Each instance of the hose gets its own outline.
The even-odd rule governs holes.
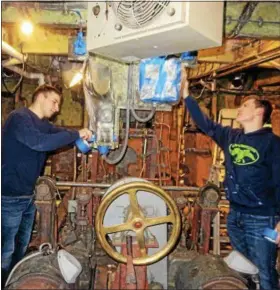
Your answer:
[[[133,107],[131,107],[131,111],[134,118],[139,122],[147,122],[152,119],[156,111],[156,107],[153,107],[150,113],[147,117],[143,118],[140,118],[136,113],[136,112]]]
[[[1,71],[1,75],[2,83],[4,87],[9,94],[14,95],[17,91],[21,84],[23,80],[23,73],[20,74],[20,78],[18,82],[12,90],[10,91],[7,86],[4,79],[3,74],[4,76],[3,71],[3,67],[0,68],[2,68]],[[22,60],[22,72],[24,72],[25,68],[25,58],[23,54],[22,55],[23,59]],[[9,69],[9,67],[6,68]],[[18,71],[17,73],[19,73]],[[3,45],[3,42],[2,43]]]
[[[39,251],[25,257],[16,264],[13,268],[9,275],[5,284],[5,288],[6,287],[8,286],[13,274],[14,274],[15,270],[24,262],[32,258],[37,256],[42,255],[45,253],[45,251],[43,251],[43,247],[47,245],[48,245],[49,249],[48,250],[50,251],[46,251],[47,253],[51,253],[53,252],[52,247],[50,243],[44,243],[40,245],[39,250]]]

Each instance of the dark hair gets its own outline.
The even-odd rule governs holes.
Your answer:
[[[272,106],[270,102],[266,100],[255,100],[255,103],[256,107],[260,107],[264,109],[263,118],[263,124],[270,123],[271,123],[270,117],[271,117],[272,110],[273,110]]]
[[[269,123],[272,121],[270,120],[271,114],[273,109],[271,104],[270,102],[266,100],[262,100],[256,95],[250,95],[250,96],[243,98],[245,99],[241,102],[243,103],[246,101],[251,99],[254,100],[256,108],[262,108],[264,109],[263,118],[263,124]]]
[[[61,97],[62,97],[62,95],[61,91],[59,91],[56,87],[49,85],[46,84],[42,85],[36,88],[32,96],[32,104],[35,100],[36,101],[38,95],[42,93],[43,93],[43,94],[52,92],[55,93]]]

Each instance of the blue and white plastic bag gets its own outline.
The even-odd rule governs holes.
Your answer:
[[[181,71],[181,63],[180,59],[176,58],[171,58],[167,59],[164,57],[156,57],[143,60],[140,64],[139,81],[140,96],[140,100],[144,102],[157,103],[176,103],[179,101],[180,97]]]

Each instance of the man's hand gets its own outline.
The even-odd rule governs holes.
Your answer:
[[[189,95],[189,82],[190,81],[186,80],[184,85],[183,94],[183,99],[186,99]]]
[[[80,130],[79,131],[80,138],[85,139],[83,140],[87,140],[90,139],[92,135],[92,131],[88,130],[90,129],[84,128]]]

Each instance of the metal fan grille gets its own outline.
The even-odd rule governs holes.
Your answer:
[[[126,1],[112,2],[113,9],[119,21],[125,26],[129,28],[134,29],[141,28],[153,21],[157,17],[162,14],[162,13],[168,5],[170,1],[142,1],[137,0],[133,1]]]

